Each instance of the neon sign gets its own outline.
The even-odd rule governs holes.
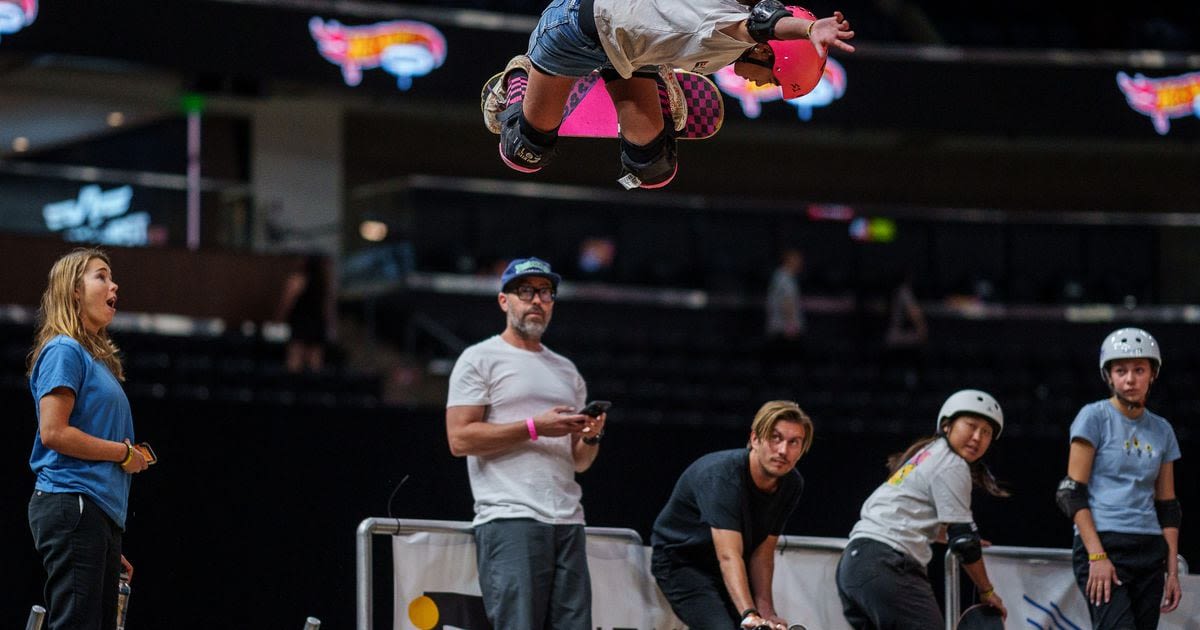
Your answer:
[[[46,227],[52,231],[61,232],[66,240],[76,242],[89,242],[120,246],[144,246],[148,244],[149,214],[145,212],[129,213],[133,192],[131,186],[124,186],[103,192],[99,185],[89,185],[81,188],[77,199],[56,202],[44,205],[43,211]]]
[[[723,92],[739,100],[744,115],[749,118],[757,118],[761,113],[761,103],[782,99],[782,90],[776,85],[758,85],[738,76],[731,65],[718,70],[715,74],[716,83]],[[796,108],[798,117],[806,122],[812,118],[813,108],[827,106],[844,95],[847,84],[845,69],[831,56],[827,61],[822,77],[815,88],[809,93],[794,99],[787,99],[788,104]]]
[[[1139,73],[1131,77],[1123,72],[1118,72],[1116,78],[1118,86],[1124,94],[1130,107],[1136,111],[1151,118],[1155,129],[1159,135],[1166,135],[1169,130],[1171,118],[1180,118],[1195,114],[1200,119],[1200,71],[1176,76],[1153,79],[1147,78]]]
[[[397,77],[398,88],[408,90],[412,84],[412,78],[426,75],[442,65],[446,58],[447,48],[445,37],[434,27],[422,22],[399,20],[363,26],[345,26],[335,20],[326,21],[314,16],[309,23],[309,30],[322,57],[341,68],[346,85],[353,87],[362,83],[362,69],[381,68]]]
[[[35,22],[38,10],[38,0],[0,0],[0,35],[7,35],[16,33]]]

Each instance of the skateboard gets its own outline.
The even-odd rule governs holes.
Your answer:
[[[559,136],[594,138],[618,138],[619,127],[615,108],[598,70],[577,80],[568,96],[559,132]],[[706,76],[677,69],[674,73],[683,100],[686,104],[686,111],[676,123],[677,139],[704,139],[715,135],[723,123],[724,111],[723,99],[716,85]],[[659,78],[659,95],[664,118],[669,122],[673,120],[669,85]],[[481,98],[485,100],[502,75],[498,72],[484,84]]]
[[[1004,624],[1000,610],[987,604],[979,603],[968,608],[960,616],[956,625],[956,630],[1004,630]]]

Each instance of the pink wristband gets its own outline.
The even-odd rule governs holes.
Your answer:
[[[525,419],[526,424],[530,437],[531,441],[537,441],[538,437],[534,420],[532,417]]]

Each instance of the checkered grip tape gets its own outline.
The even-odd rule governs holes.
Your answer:
[[[698,75],[677,71],[676,76],[686,97],[688,107],[686,127],[677,135],[681,138],[700,139],[709,137],[717,133],[723,122],[723,100],[719,92],[710,80]],[[663,93],[660,88],[660,98]]]

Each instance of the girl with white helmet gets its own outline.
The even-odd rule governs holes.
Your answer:
[[[994,496],[1006,496],[981,459],[1004,426],[1003,412],[993,396],[978,390],[961,390],[948,397],[938,414],[934,436],[917,440],[903,453],[889,457],[890,477],[863,503],[860,519],[853,529],[837,570],[837,587],[846,620],[856,630],[902,628],[938,628],[944,623],[925,569],[932,557],[931,544],[945,536],[950,547],[959,557],[965,571],[977,587],[980,599],[1007,615],[1006,608],[990,582],[982,557],[982,546],[971,512],[971,486],[979,486]]]
[[[1111,333],[1102,343],[1099,361],[1100,372],[1110,391],[1109,398],[1083,406],[1072,425],[1068,470],[1056,493],[1057,504],[1075,524],[1073,564],[1078,585],[1088,602],[1093,629],[1156,629],[1160,614],[1176,609],[1181,599],[1177,554],[1181,510],[1174,489],[1173,462],[1180,457],[1178,442],[1169,422],[1145,408],[1149,388],[1160,372],[1162,361],[1160,346],[1148,332],[1135,328],[1122,328]]]

